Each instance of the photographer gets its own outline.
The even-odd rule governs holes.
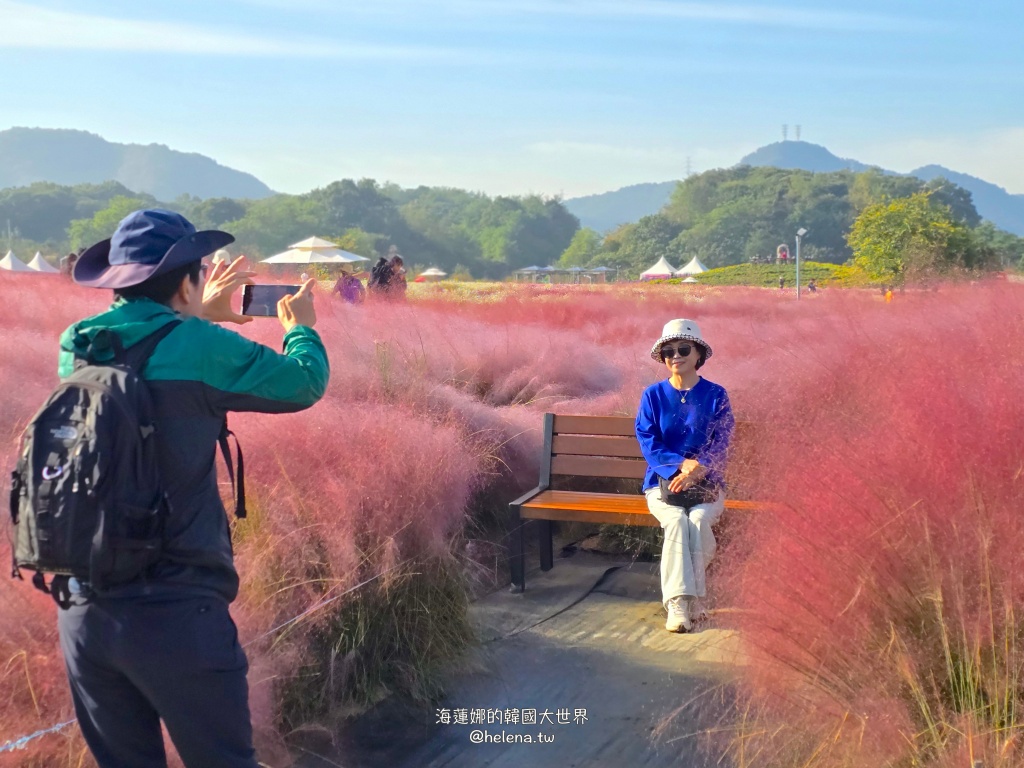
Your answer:
[[[204,258],[235,240],[226,232],[197,230],[182,215],[162,210],[142,210],[122,220],[112,238],[89,247],[74,264],[73,279],[81,285],[113,289],[115,301],[107,311],[74,324],[61,336],[59,374],[63,379],[74,370],[75,362],[97,352],[92,343],[102,331],[114,331],[126,349],[170,323],[178,323],[158,344],[141,373],[153,400],[160,481],[169,503],[161,560],[140,579],[98,594],[86,583],[70,580],[71,604],[58,611],[58,627],[77,717],[87,744],[100,766],[166,766],[161,726],[162,720],[185,765],[255,768],[246,676],[248,664],[228,608],[239,591],[228,522],[217,486],[216,453],[228,411],[283,413],[308,409],[324,395],[330,373],[326,352],[316,330],[311,280],[276,305],[284,333],[282,354],[214,323],[252,321],[232,311],[229,301],[240,285],[253,282],[241,259],[216,265],[208,276]]]

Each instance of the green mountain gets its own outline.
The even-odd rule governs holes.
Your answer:
[[[858,161],[838,157],[822,146],[802,141],[783,141],[764,146],[743,157],[738,164],[759,167],[769,167],[825,173],[843,170],[849,170],[857,172],[868,170],[872,167]]]
[[[590,228],[602,233],[612,230],[622,224],[636,221],[646,215],[657,212],[665,205],[678,182],[673,180],[659,183],[646,183],[629,186],[614,191],[564,200],[564,206],[580,220],[581,226]]]
[[[580,219],[581,225],[605,232],[623,223],[639,221],[642,217],[656,213],[666,205],[676,185],[675,181],[657,184],[639,184],[600,194],[565,200],[564,205]],[[985,180],[936,165],[927,165],[906,174],[928,182],[940,175],[970,192],[979,214],[1000,228],[1017,235],[1024,236],[1024,195],[1013,194]],[[785,141],[766,145],[743,157],[738,164],[756,167],[768,167],[824,173],[846,170],[858,172],[874,169],[888,175],[901,175],[851,159],[838,157],[822,146],[800,141]]]
[[[1024,236],[1024,195],[1009,193],[1003,188],[973,176],[956,172],[938,165],[928,165],[911,171],[910,175],[929,181],[937,177],[943,177],[971,192],[974,204],[980,214],[1000,228],[1019,236]]]
[[[42,181],[68,186],[116,181],[128,189],[149,194],[161,200],[173,200],[185,194],[201,198],[224,197],[258,199],[274,194],[272,190],[252,175],[226,167],[200,154],[179,152],[157,144],[144,145],[111,143],[98,136],[84,131],[16,127],[0,132],[0,188],[19,187]]]

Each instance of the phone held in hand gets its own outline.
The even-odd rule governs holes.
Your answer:
[[[302,286],[296,285],[244,285],[242,297],[242,315],[258,317],[277,317],[277,305],[280,299],[287,295],[295,295]]]

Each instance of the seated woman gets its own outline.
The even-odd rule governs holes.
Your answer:
[[[666,629],[673,632],[691,631],[694,618],[699,615],[696,600],[705,596],[705,571],[716,550],[716,542],[711,527],[719,519],[724,507],[724,472],[728,449],[735,423],[726,389],[703,378],[697,372],[712,355],[712,348],[703,339],[698,325],[691,320],[681,319],[669,321],[651,351],[651,357],[664,363],[669,378],[647,388],[642,395],[634,429],[648,466],[643,486],[649,510],[658,519],[665,533],[661,561],[662,600],[668,615]]]

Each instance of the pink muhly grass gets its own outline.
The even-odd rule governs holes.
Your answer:
[[[433,299],[352,307],[322,293],[317,297],[318,329],[329,351],[333,373],[326,398],[309,411],[287,416],[236,414],[230,420],[245,449],[252,517],[234,525],[242,590],[234,609],[251,662],[252,708],[263,754],[280,753],[280,685],[294,676],[339,608],[379,583],[426,558],[451,560],[468,521],[486,502],[498,508],[536,481],[542,411],[634,415],[641,388],[666,374],[648,355],[666,320],[690,316],[699,322],[716,353],[702,373],[728,388],[739,418],[757,423],[748,447],[729,472],[750,496],[782,499],[797,509],[781,519],[752,516],[725,548],[716,579],[731,578],[726,591],[746,611],[736,617],[755,652],[772,662],[752,669],[751,723],[817,708],[821,729],[846,744],[848,724],[879,757],[891,754],[920,716],[908,707],[904,670],[934,671],[936,604],[920,597],[944,588],[942,609],[971,620],[951,634],[992,649],[1009,624],[1005,607],[1018,588],[1002,576],[1017,543],[1015,522],[1001,511],[1019,504],[1016,487],[1004,482],[1012,465],[1020,334],[1016,286],[946,289],[938,296],[908,294],[887,306],[867,292],[831,291],[798,303],[771,290],[727,289],[682,293],[670,286],[611,286],[591,291],[505,288],[479,303]],[[0,435],[16,435],[55,382],[57,336],[67,324],[108,307],[109,292],[81,290],[60,279],[25,281],[0,274],[1,350]],[[69,703],[53,627],[53,607],[26,585],[0,581],[1,650],[8,659],[25,650],[42,713],[6,708],[0,741],[59,720]],[[977,424],[951,404],[1001,420],[964,461],[953,461],[948,446],[976,445]],[[279,350],[282,330],[274,319],[260,319],[237,329]],[[0,678],[0,701],[25,701],[25,686],[16,670]],[[986,355],[951,354],[943,332],[985,347]],[[49,736],[37,743],[40,755],[64,755],[66,743]],[[974,602],[978,582],[994,584],[992,601]],[[932,368],[952,358],[948,380],[933,383]],[[889,658],[884,684],[871,684],[879,658]],[[965,389],[968,374],[985,375],[985,389]],[[44,316],[21,314],[25,306],[48,307]],[[920,401],[925,393],[944,408],[927,409]],[[891,645],[878,628],[900,629]],[[869,550],[850,543],[866,539],[881,542]],[[902,630],[911,616],[921,636]],[[981,530],[992,532],[985,549],[978,541]],[[13,440],[0,451],[11,464]],[[967,526],[968,514],[988,523]],[[977,606],[992,604],[994,620]],[[965,543],[953,547],[951,530]]]
[[[1024,408],[1018,396],[1024,367],[1024,324],[1019,313],[1020,290],[1009,287],[942,296],[920,298],[897,313],[852,312],[793,329],[793,341],[804,342],[752,406],[768,423],[769,439],[750,483],[753,495],[783,501],[783,509],[752,518],[721,569],[739,613],[734,616],[752,656],[747,676],[749,701],[762,712],[750,726],[772,737],[740,738],[746,750],[754,743],[780,765],[918,764],[940,765],[967,748],[1008,765],[1022,756],[1014,744],[1022,710],[1019,682],[1024,650],[1017,647],[1019,607],[1024,591],[1019,555],[1024,526],[1019,513],[1024,503]]]

